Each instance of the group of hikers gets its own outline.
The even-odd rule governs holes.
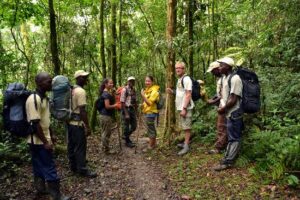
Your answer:
[[[147,150],[152,150],[157,146],[156,136],[157,138],[156,121],[159,113],[158,104],[160,96],[160,87],[156,85],[152,76],[145,76],[145,88],[141,90],[140,94],[142,101],[141,107],[138,104],[137,97],[138,95],[135,89],[135,78],[131,76],[127,77],[127,85],[121,88],[118,101],[116,101],[113,79],[105,78],[99,88],[99,97],[96,103],[97,109],[100,115],[101,137],[101,143],[102,149],[105,154],[110,154],[110,137],[115,125],[115,110],[120,110],[122,126],[123,138],[125,141],[125,146],[131,148],[138,144],[133,143],[130,137],[137,127],[137,113],[139,108],[145,116],[144,120],[149,142]],[[70,198],[61,194],[59,178],[57,173],[53,156],[53,146],[56,142],[56,136],[50,126],[50,112],[49,99],[46,94],[52,89],[52,79],[50,75],[44,71],[35,76],[36,90],[26,99],[26,111],[27,119],[34,133],[27,136],[31,151],[34,180],[34,185],[38,195],[50,194],[56,200]],[[212,73],[217,79],[217,90],[216,95],[212,98],[207,100],[208,104],[217,105],[217,137],[215,145],[215,149],[209,150],[209,154],[220,153],[225,150],[224,158],[220,162],[213,170],[219,171],[231,168],[238,155],[241,144],[241,140],[243,125],[243,112],[240,106],[243,93],[243,86],[242,81],[239,75],[233,73],[233,69],[235,65],[233,58],[226,57],[211,63],[207,71]],[[84,87],[88,82],[89,73],[82,70],[77,70],[74,75],[76,82],[71,94],[72,114],[71,118],[67,123],[67,132],[69,168],[75,174],[90,178],[94,178],[98,175],[89,169],[86,164],[87,136],[91,134],[91,129],[89,125],[87,111],[87,96]],[[185,134],[184,142],[177,145],[180,149],[178,153],[179,156],[186,154],[190,151],[190,144],[192,125],[192,118],[195,105],[192,99],[193,81],[191,77],[186,74],[185,62],[176,62],[175,69],[178,80],[175,88],[167,88],[166,91],[169,95],[176,95],[175,102],[176,109],[179,115],[178,125]],[[48,185],[46,188],[46,181]]]

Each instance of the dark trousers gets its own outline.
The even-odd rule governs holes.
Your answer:
[[[227,138],[228,138],[227,134],[227,130],[226,119],[225,114],[218,114],[217,121],[217,134],[215,146],[216,149],[221,150],[225,149],[227,145]]]
[[[72,125],[68,124],[68,153],[69,163],[71,170],[81,172],[85,172],[86,168],[86,152],[87,144],[85,132],[84,127]]]
[[[130,108],[126,108],[129,114],[129,119],[125,119],[125,113],[126,112],[122,111],[122,123],[123,133],[125,137],[125,138],[129,138],[130,135],[136,130],[137,126],[137,122],[135,109],[132,107],[128,107]]]
[[[54,181],[58,181],[59,179],[56,169],[52,151],[48,150],[44,148],[44,145],[32,145],[30,146],[32,159],[33,173],[35,177],[39,177],[49,182]]]
[[[233,164],[237,158],[240,150],[242,133],[244,126],[242,115],[243,114],[238,111],[235,112],[234,111],[229,119],[227,119],[227,127],[228,139],[228,143],[224,159],[224,164]]]

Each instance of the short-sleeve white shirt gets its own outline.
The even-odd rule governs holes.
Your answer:
[[[186,93],[186,91],[192,91],[192,81],[190,77],[185,75],[180,78],[179,78],[177,82],[176,93],[176,98],[175,100],[176,108],[179,112],[180,111],[183,109],[184,101]],[[189,104],[188,105],[187,109],[189,110],[194,108],[194,103],[192,99],[191,99]],[[182,78],[183,80],[183,86],[182,83]]]

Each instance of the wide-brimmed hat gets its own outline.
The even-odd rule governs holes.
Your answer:
[[[207,70],[207,73],[211,72],[212,70],[217,68],[220,67],[220,63],[216,61],[212,62]]]
[[[127,81],[134,80],[135,80],[135,77],[131,76],[129,77],[128,77]]]
[[[77,78],[81,76],[88,76],[89,74],[89,72],[85,72],[84,70],[79,70],[75,72],[74,77]]]
[[[225,57],[219,60],[217,60],[217,62],[222,63],[224,63],[232,67],[234,67],[235,64],[233,59],[229,57]]]

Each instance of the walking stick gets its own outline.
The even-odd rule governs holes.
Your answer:
[[[135,150],[135,155],[137,153],[137,149],[139,136],[140,131],[139,130],[141,118],[141,115],[140,117],[141,113],[139,113],[138,115],[137,124],[138,122],[137,131],[136,141]]]
[[[121,136],[120,129],[121,128],[120,123],[121,123],[119,119],[117,122],[117,127],[118,137],[119,143],[120,151],[122,151]]]

